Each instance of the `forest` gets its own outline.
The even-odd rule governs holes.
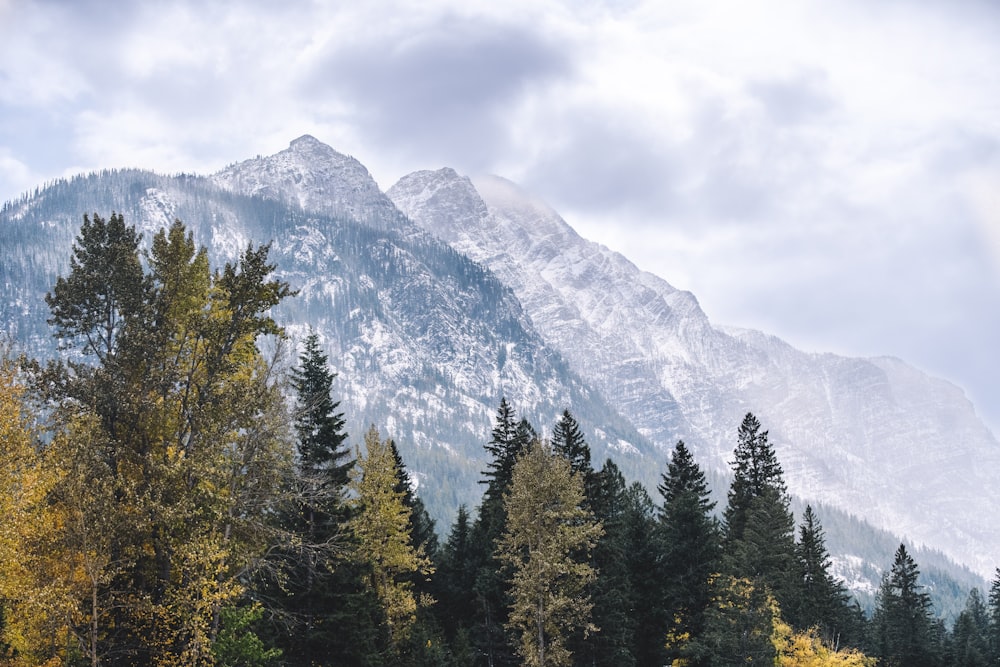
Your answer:
[[[629,483],[611,459],[596,467],[580,425],[568,408],[556,419],[548,439],[501,398],[488,442],[480,505],[458,508],[455,521],[440,538],[393,440],[375,425],[362,435],[363,445],[351,449],[327,357],[314,333],[295,352],[269,311],[295,292],[275,276],[268,245],[248,245],[238,261],[215,268],[180,221],[158,232],[144,251],[140,236],[120,215],[84,217],[66,276],[59,277],[46,297],[50,327],[66,354],[47,362],[4,354],[0,378],[0,665],[310,666],[315,665],[576,665],[776,666],[873,665],[916,667],[997,665],[1000,661],[1000,567],[988,593],[974,589],[951,628],[937,616],[905,544],[887,564],[873,612],[866,614],[832,573],[822,525],[808,505],[796,525],[781,467],[763,424],[750,412],[734,427],[733,476],[724,507],[716,507],[705,474],[682,440],[665,460],[655,500],[639,482]]]

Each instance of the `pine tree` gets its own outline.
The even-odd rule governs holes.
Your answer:
[[[772,494],[778,498],[784,498],[787,494],[783,478],[783,471],[769,442],[767,431],[761,431],[761,422],[751,413],[747,413],[738,430],[738,438],[733,460],[734,478],[728,494],[728,503],[724,513],[727,541],[737,541],[743,537],[749,513],[754,500],[768,494]]]
[[[466,628],[476,612],[475,600],[470,593],[475,585],[476,569],[473,559],[472,528],[469,515],[465,506],[461,505],[450,533],[441,551],[440,562],[435,579],[437,596],[439,600],[438,609],[446,634],[453,639],[462,628]]]
[[[637,665],[650,665],[663,664],[665,653],[665,626],[663,622],[663,599],[659,588],[652,579],[657,571],[661,550],[658,540],[654,505],[644,486],[638,482],[634,482],[626,489],[623,521],[625,528],[624,548],[633,602],[634,634],[635,641],[632,651]]]
[[[1000,665],[1000,566],[995,571],[995,576],[991,584],[988,600],[989,642],[989,655],[993,665]]]
[[[948,664],[954,667],[986,667],[990,666],[989,631],[989,616],[986,604],[979,589],[973,588],[970,592],[964,609],[955,621],[951,638]]]
[[[268,600],[268,612],[277,622],[270,623],[271,640],[282,648],[286,661],[307,664],[333,656],[345,661],[352,655],[374,654],[377,641],[363,625],[371,622],[376,609],[372,599],[367,599],[358,564],[347,561],[346,554],[351,547],[347,526],[348,514],[345,497],[349,471],[354,463],[345,444],[344,419],[332,397],[333,375],[315,333],[310,333],[305,340],[298,367],[291,370],[291,383],[296,395],[295,429],[296,435],[296,476],[291,482],[289,505],[281,519],[284,548],[273,548],[269,558],[270,568],[256,584],[255,596]]]
[[[605,530],[592,551],[592,565],[599,575],[590,587],[590,593],[593,604],[592,618],[599,631],[587,634],[580,629],[571,637],[570,644],[577,665],[614,665],[624,667],[637,664],[634,652],[637,605],[630,560],[640,554],[630,542],[633,519],[632,500],[623,475],[612,460],[608,458],[601,470],[593,474],[587,504]],[[639,585],[648,586],[650,582],[644,579]]]
[[[931,613],[931,602],[929,596],[918,583],[919,569],[902,543],[896,552],[891,570],[884,578],[879,592],[875,614],[873,621],[877,639],[876,653],[886,665],[894,667],[932,667],[938,663],[936,657],[939,649],[934,640],[934,620]]]
[[[439,548],[438,539],[435,529],[435,522],[431,518],[421,498],[414,493],[414,489],[404,462],[394,441],[389,439],[389,446],[396,465],[397,475],[395,490],[403,494],[403,502],[410,510],[410,531],[411,543],[423,552],[425,556],[433,562],[436,560]]]
[[[591,452],[578,423],[569,410],[564,410],[560,418],[555,424],[551,443],[554,451],[568,460],[574,473],[580,474],[585,481],[585,490],[588,490],[593,483],[594,470],[591,464]]]
[[[767,431],[761,431],[759,421],[749,412],[739,427],[734,464],[734,477],[728,496],[728,503],[724,513],[725,525],[725,547],[729,573],[735,577],[749,579],[754,588],[766,587],[767,595],[773,595],[781,608],[792,607],[800,595],[799,582],[796,577],[796,550],[794,538],[794,518],[789,508],[790,500],[784,483],[782,469],[769,442]]]
[[[823,530],[811,506],[806,505],[796,550],[801,584],[801,594],[795,604],[788,608],[786,615],[793,625],[800,628],[816,627],[821,637],[833,645],[840,645],[840,635],[847,624],[849,596],[845,586],[833,577],[830,571],[830,558],[826,548]]]
[[[354,462],[349,460],[350,451],[344,444],[347,437],[343,413],[338,412],[339,402],[332,400],[332,386],[336,375],[329,370],[327,355],[321,351],[318,335],[312,331],[304,340],[304,349],[299,360],[300,365],[292,370],[291,377],[292,386],[296,393],[297,409],[295,423],[299,461],[303,473],[308,476],[321,476],[323,485],[341,489],[347,484],[349,470]]]
[[[665,616],[664,624],[667,628],[669,659],[682,660],[693,667],[707,663],[690,651],[690,641],[704,632],[706,614],[712,599],[711,580],[720,567],[720,532],[718,522],[713,515],[715,503],[710,500],[710,492],[704,474],[682,441],[678,441],[658,489],[663,499],[659,515],[659,536],[663,551],[657,575],[663,586]]]
[[[477,611],[471,633],[472,639],[487,665],[494,667],[516,664],[513,645],[506,631],[508,612],[508,584],[502,565],[495,555],[497,543],[506,530],[506,511],[504,505],[504,497],[511,483],[514,465],[517,459],[527,448],[534,436],[534,430],[524,419],[517,421],[513,410],[505,398],[501,400],[490,442],[484,447],[491,457],[483,474],[486,487],[477,519],[473,526],[473,560],[476,570],[476,580],[473,592]]]
[[[499,557],[514,569],[511,585],[512,599],[509,627],[520,636],[518,651],[525,665],[541,667],[572,664],[572,656],[566,645],[568,637],[576,627],[592,627],[589,618],[592,605],[584,590],[596,575],[588,560],[589,553],[603,529],[583,507],[584,495],[582,478],[573,474],[567,461],[536,440],[517,461],[505,502],[507,513],[507,528],[499,544]]]

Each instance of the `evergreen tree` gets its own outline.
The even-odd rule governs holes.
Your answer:
[[[897,550],[891,570],[884,578],[879,592],[873,625],[876,633],[876,652],[885,665],[892,667],[932,667],[938,664],[934,624],[929,596],[918,583],[919,569],[902,543]]]
[[[592,605],[585,592],[587,585],[596,576],[587,556],[603,529],[583,507],[584,495],[582,478],[572,473],[569,463],[536,440],[517,461],[505,502],[507,513],[507,528],[499,544],[498,557],[512,567],[512,604],[508,626],[520,636],[518,651],[524,664],[538,667],[572,664],[572,656],[567,647],[567,639],[575,627],[592,627],[589,619]]]
[[[738,430],[738,438],[733,460],[734,478],[728,493],[728,503],[724,513],[727,541],[732,542],[742,539],[754,500],[768,494],[772,494],[778,498],[784,498],[787,494],[783,478],[783,472],[774,451],[769,442],[767,431],[761,431],[761,422],[751,413],[746,414]]]
[[[476,567],[474,561],[474,546],[472,542],[472,528],[469,515],[465,506],[461,505],[458,510],[457,517],[449,535],[441,551],[440,562],[435,578],[439,615],[447,635],[453,640],[462,628],[468,628],[469,620],[473,618],[476,612],[475,599],[470,593],[474,588],[476,577]]]
[[[592,618],[599,631],[588,634],[579,629],[570,639],[570,647],[574,654],[574,663],[578,665],[613,665],[624,667],[637,664],[634,654],[636,619],[636,598],[629,560],[638,554],[630,542],[630,521],[634,518],[631,509],[632,501],[624,477],[612,460],[608,459],[600,471],[593,474],[588,505],[605,530],[592,551],[592,565],[599,575],[590,587],[590,593],[593,604]],[[648,580],[639,585],[649,585]]]
[[[998,567],[991,585],[988,600],[989,644],[989,654],[992,661],[991,665],[1000,665],[1000,567]]]
[[[410,533],[411,543],[425,555],[431,562],[435,562],[438,554],[439,545],[434,522],[431,518],[421,498],[415,494],[407,469],[394,441],[389,439],[389,445],[397,470],[397,476],[395,491],[402,494],[403,502],[410,510]]]
[[[476,580],[473,592],[477,611],[470,634],[485,664],[494,667],[517,664],[513,643],[508,636],[506,629],[509,603],[507,578],[500,561],[494,556],[497,543],[506,530],[506,511],[504,505],[504,497],[511,483],[514,465],[519,455],[526,451],[534,436],[534,430],[524,419],[517,421],[513,410],[505,398],[501,400],[490,442],[484,447],[491,457],[483,474],[486,487],[477,519],[473,526],[473,559],[476,569]]]
[[[784,483],[782,469],[769,442],[767,431],[761,431],[760,422],[749,412],[739,427],[734,464],[734,477],[728,496],[728,503],[724,513],[725,523],[725,546],[729,573],[738,578],[748,578],[754,588],[766,587],[767,594],[773,595],[782,608],[792,608],[800,595],[800,583],[796,577],[796,548],[794,538],[794,518],[790,510],[790,500]]]
[[[578,423],[569,410],[564,410],[560,418],[555,424],[551,443],[554,451],[568,460],[574,473],[580,474],[584,480],[585,486],[585,491],[590,491],[593,481],[594,471],[591,464],[591,452]]]
[[[629,587],[632,592],[633,607],[634,643],[632,651],[637,665],[658,665],[664,663],[666,630],[663,621],[663,601],[661,591],[655,581],[661,550],[658,540],[654,505],[644,486],[638,482],[634,482],[626,489],[624,515],[622,519],[625,528],[624,543],[625,560],[629,576]]]
[[[806,505],[796,550],[801,584],[801,593],[794,605],[789,608],[786,615],[793,625],[800,628],[817,628],[820,636],[833,645],[840,644],[841,634],[849,622],[849,596],[845,586],[833,577],[830,571],[830,558],[826,548],[823,530],[811,507]]]
[[[699,664],[718,665],[776,665],[776,648],[772,640],[775,633],[776,622],[781,622],[777,606],[773,598],[764,587],[756,586],[748,579],[722,575],[713,582],[713,600],[705,615],[705,631],[700,635],[693,637],[688,652]]]
[[[973,588],[969,594],[965,608],[959,615],[954,624],[950,645],[948,664],[954,667],[986,667],[990,666],[989,631],[989,614],[981,593],[978,588]]]
[[[348,472],[353,463],[349,458],[351,453],[344,444],[347,438],[343,413],[338,412],[339,402],[332,399],[332,385],[336,375],[329,370],[327,355],[321,351],[318,335],[312,331],[306,338],[298,367],[293,369],[291,375],[292,386],[296,393],[297,407],[295,425],[299,463],[304,474],[308,476],[321,475],[323,485],[342,489],[348,483]]]
[[[691,652],[690,640],[704,633],[706,614],[712,599],[711,579],[719,571],[721,551],[719,525],[713,514],[715,503],[710,500],[710,492],[704,474],[682,441],[678,441],[658,489],[663,499],[659,515],[659,530],[662,558],[657,574],[663,589],[665,616],[664,622],[668,639],[668,657],[672,660],[683,660],[692,667],[708,663]]]
[[[255,583],[254,595],[268,602],[269,624],[257,623],[270,632],[272,642],[280,646],[288,663],[308,665],[335,656],[341,661],[364,665],[368,656],[377,655],[378,637],[366,626],[380,621],[376,600],[365,590],[362,568],[345,557],[353,547],[347,526],[348,510],[344,499],[349,471],[354,463],[345,444],[344,419],[332,397],[332,386],[335,376],[329,369],[327,356],[321,351],[317,334],[311,333],[305,340],[298,367],[291,370],[291,384],[296,393],[296,476],[290,483],[288,505],[279,522],[285,531],[283,548],[274,548],[269,559],[271,567],[263,571]]]

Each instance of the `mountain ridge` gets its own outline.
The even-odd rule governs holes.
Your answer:
[[[945,549],[958,559],[973,561],[981,572],[990,571],[1000,543],[993,528],[1000,499],[996,489],[1000,447],[960,388],[890,358],[861,359],[800,351],[775,336],[746,329],[713,326],[693,296],[638,268],[624,257],[577,235],[553,209],[508,181],[495,177],[466,178],[451,170],[414,172],[386,191],[408,217],[491,269],[511,286],[547,342],[562,353],[583,377],[590,377],[615,407],[662,449],[683,438],[706,465],[724,471],[731,448],[730,428],[745,411],[753,411],[769,429],[792,493],[849,510],[861,507],[874,525],[898,530],[921,542]]]
[[[892,439],[878,415],[923,409],[914,431],[937,434],[949,411],[936,405],[961,403],[961,390],[891,360],[855,360],[822,353],[803,353],[770,334],[711,325],[695,298],[604,247],[581,238],[559,215],[506,180],[466,179],[453,170],[439,170],[413,180],[412,206],[401,200],[397,186],[382,194],[365,166],[306,135],[278,154],[235,163],[213,175],[167,177],[136,169],[97,174],[52,185],[0,212],[0,247],[5,248],[0,316],[36,347],[49,341],[42,296],[65,267],[82,212],[119,210],[146,235],[180,217],[217,259],[231,259],[247,242],[273,240],[272,253],[282,276],[303,292],[280,313],[294,339],[316,326],[338,377],[338,389],[355,435],[375,422],[396,439],[417,480],[436,480],[420,490],[439,518],[460,503],[475,504],[482,453],[499,397],[506,394],[522,415],[544,430],[564,407],[574,408],[599,461],[612,453],[629,476],[653,488],[669,447],[679,438],[698,448],[698,460],[717,473],[727,471],[736,426],[744,413],[752,410],[770,430],[790,487],[798,495],[857,512],[875,507],[892,530],[950,554],[954,559],[988,572],[995,509],[990,508],[992,449],[972,462],[961,463],[976,448],[957,447],[958,467],[936,443],[926,451]],[[922,489],[941,501],[937,511],[909,508],[905,484],[870,502],[890,457],[937,465],[945,481],[921,478]],[[986,489],[976,517],[960,509],[966,497],[950,493],[956,474],[968,473],[968,489]],[[824,393],[825,386],[797,379],[801,370],[869,390],[863,397]],[[443,220],[427,225],[427,214],[444,210],[462,233],[441,239]],[[818,425],[838,431],[814,448],[795,446]],[[955,420],[955,433],[975,443],[983,439],[975,422]],[[801,434],[779,419],[785,412],[804,416]],[[856,464],[875,454],[887,458],[876,471]],[[864,423],[848,427],[838,422],[838,415],[862,415]],[[938,534],[921,539],[929,520]],[[884,451],[883,438],[900,451]],[[497,235],[495,248],[482,240]]]

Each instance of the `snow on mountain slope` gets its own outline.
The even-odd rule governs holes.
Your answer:
[[[752,410],[769,430],[793,494],[862,515],[866,520],[942,550],[983,573],[991,573],[1000,549],[1000,446],[959,389],[892,359],[851,359],[829,354],[807,354],[763,333],[712,326],[693,296],[638,268],[622,256],[577,235],[551,208],[497,176],[471,180],[446,169],[413,173],[386,192],[409,218],[492,270],[515,291],[543,338],[610,399],[616,408],[662,448],[684,438],[707,466],[725,470],[735,442],[735,431],[744,413]]]
[[[234,260],[248,243],[270,243],[277,274],[300,292],[279,307],[274,315],[296,341],[311,328],[318,333],[338,378],[336,387],[355,443],[372,423],[397,442],[410,470],[435,481],[422,486],[421,495],[436,518],[449,520],[461,502],[474,507],[483,489],[478,483],[495,411],[502,395],[538,428],[549,428],[566,405],[578,406],[598,458],[613,449],[627,475],[648,468],[653,447],[566,364],[538,335],[513,293],[488,271],[406,220],[385,196],[367,186],[365,169],[350,161],[347,185],[332,168],[343,157],[330,150],[317,149],[312,157],[298,155],[301,139],[289,152],[244,163],[226,171],[228,179],[183,176],[169,177],[138,170],[102,173],[49,184],[33,197],[0,210],[0,320],[22,349],[42,358],[55,353],[44,295],[65,271],[83,212],[121,212],[146,238],[178,218],[184,221],[198,243],[206,246],[215,265]],[[309,160],[316,158],[329,183],[310,173]],[[217,185],[248,184],[248,195]],[[300,208],[297,198],[310,202],[311,210]],[[335,216],[315,211],[340,211]]]

